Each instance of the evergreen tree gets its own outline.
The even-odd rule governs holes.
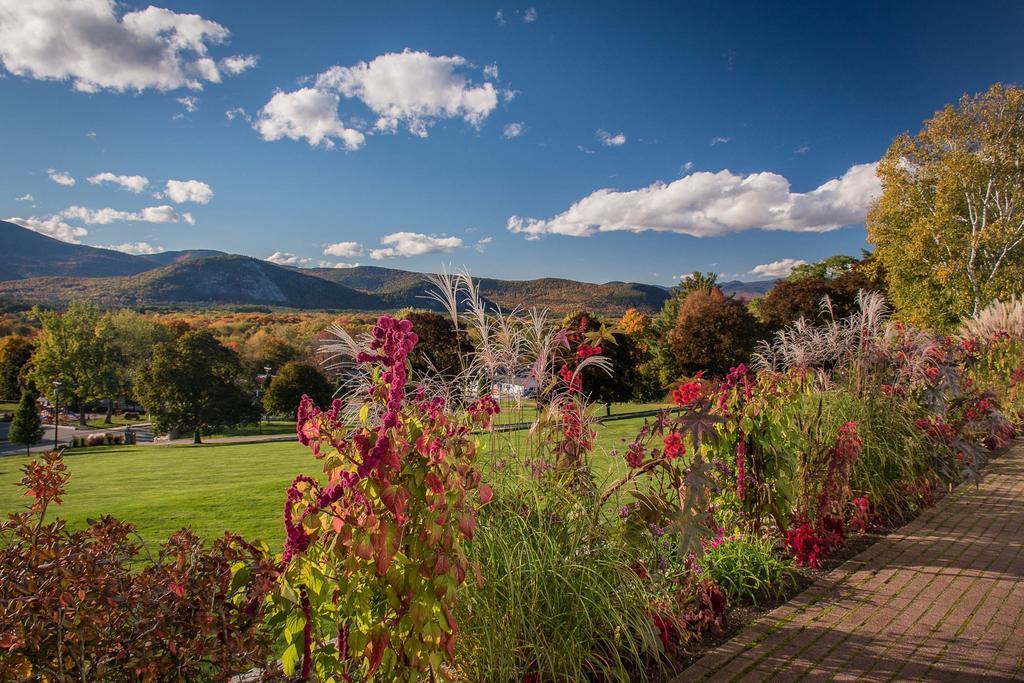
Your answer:
[[[44,433],[35,398],[29,391],[23,391],[18,406],[11,423],[8,437],[10,442],[25,445],[27,455],[31,446],[40,442]]]

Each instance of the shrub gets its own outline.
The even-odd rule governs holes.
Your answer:
[[[709,577],[714,580],[730,601],[737,604],[748,603],[758,604],[762,600],[776,600],[784,597],[789,587],[795,583],[792,572],[793,566],[792,560],[780,557],[776,549],[775,541],[770,537],[762,535],[739,535],[710,543],[700,561],[700,566]]]
[[[760,325],[742,302],[726,296],[716,287],[709,292],[695,291],[690,293],[680,307],[675,324],[668,333],[668,344],[674,363],[675,376],[691,376],[700,371],[717,376],[722,376],[731,368],[747,360],[761,334]]]
[[[84,531],[69,531],[62,520],[46,521],[49,505],[59,505],[70,474],[58,454],[50,454],[23,467],[22,485],[31,501],[26,511],[12,514],[0,527],[0,679],[137,681],[141,680],[224,680],[267,662],[271,646],[261,627],[259,605],[273,579],[274,569],[265,551],[228,534],[207,548],[188,530],[173,535],[152,562],[139,570],[140,550],[133,527],[108,517],[92,521]]]

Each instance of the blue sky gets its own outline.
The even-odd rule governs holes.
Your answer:
[[[914,131],[937,108],[998,81],[1021,81],[1024,5],[1009,3],[893,3],[840,7],[838,3],[520,3],[172,2],[112,4],[106,0],[0,0],[0,215],[66,239],[133,250],[211,248],[304,265],[359,263],[418,270],[467,265],[475,274],[511,278],[561,276],[593,281],[626,280],[671,284],[673,277],[699,268],[749,280],[785,272],[787,264],[865,248],[862,212],[879,190],[870,168],[900,131]]]

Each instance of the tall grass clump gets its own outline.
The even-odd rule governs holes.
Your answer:
[[[766,535],[743,535],[723,540],[708,548],[700,560],[701,569],[716,582],[732,604],[757,604],[765,600],[773,601],[783,598],[794,584],[794,564],[792,559],[780,556],[773,538]]]
[[[856,421],[863,443],[860,455],[854,463],[850,480],[850,487],[855,496],[866,496],[874,510],[885,519],[898,522],[908,511],[907,492],[909,487],[938,470],[937,465],[947,466],[950,454],[946,448],[929,437],[914,421],[921,416],[905,400],[875,392],[857,392],[844,384],[835,384],[828,390],[805,396],[798,409],[806,415],[818,415],[820,434],[833,435],[845,422]]]
[[[574,494],[548,490],[542,493],[529,483],[517,493],[493,502],[482,512],[470,550],[471,560],[479,564],[481,582],[467,584],[458,622],[464,625],[462,652],[465,680],[510,681],[644,680],[658,666],[659,642],[649,610],[650,596],[635,570],[636,553],[614,535],[612,527],[595,516],[595,509]]]

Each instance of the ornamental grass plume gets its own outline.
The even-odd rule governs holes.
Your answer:
[[[960,332],[962,337],[980,339],[986,341],[992,341],[1003,335],[1020,340],[1024,339],[1024,299],[1019,299],[1015,296],[1008,301],[1004,302],[996,300],[962,323]]]

